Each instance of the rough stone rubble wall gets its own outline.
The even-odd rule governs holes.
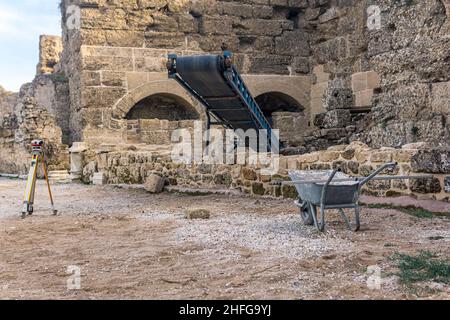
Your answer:
[[[287,174],[288,170],[328,170],[340,168],[346,173],[352,176],[367,176],[381,165],[387,162],[398,162],[398,167],[394,170],[387,170],[381,175],[413,175],[430,174],[431,178],[408,180],[371,181],[364,188],[364,193],[379,196],[413,195],[422,199],[450,200],[450,148],[444,148],[429,149],[422,144],[405,145],[402,149],[387,148],[373,149],[360,142],[354,142],[349,145],[333,146],[327,150],[299,156],[280,157],[280,171],[273,176],[261,174],[261,170],[254,166],[228,165],[212,165],[204,164],[188,166],[183,164],[176,164],[171,159],[169,150],[161,148],[146,152],[135,150],[105,150],[89,151],[85,153],[84,181],[88,183],[92,182],[95,173],[103,173],[107,182],[114,184],[143,184],[147,177],[154,173],[165,177],[169,185],[196,188],[230,188],[254,195],[293,198],[297,196],[295,188],[287,185],[282,187],[271,185],[271,181],[282,180],[289,180]]]
[[[69,168],[69,157],[67,147],[70,132],[68,123],[69,103],[69,87],[64,74],[60,71],[59,56],[61,49],[61,41],[59,37],[49,36],[41,36],[40,41],[40,61],[38,67],[38,74],[32,82],[22,86],[19,93],[6,93],[0,88],[0,173],[26,174],[30,164],[30,142],[35,139],[43,139],[46,144],[45,150],[50,170],[63,170]]]
[[[40,35],[39,52],[39,62],[37,68],[37,74],[47,74],[54,73],[59,66],[60,58],[63,49],[62,40],[60,36]]]
[[[62,143],[62,132],[55,119],[54,110],[50,110],[45,107],[49,97],[42,95],[44,89],[41,81],[47,81],[48,79],[37,78],[33,83],[23,85],[20,92],[13,103],[9,104],[9,112],[3,114],[0,118],[0,155],[0,172],[5,173],[15,173],[24,174],[28,172],[30,161],[31,141],[35,139],[43,139],[46,144],[45,151],[50,170],[61,170],[68,169],[69,165],[69,157],[67,146]],[[41,94],[36,94],[37,90],[41,90]]]

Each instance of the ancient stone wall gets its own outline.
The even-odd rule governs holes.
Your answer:
[[[450,108],[448,94],[450,71],[450,4],[446,1],[435,0],[413,1],[400,0],[396,1],[381,0],[367,1],[315,1],[316,5],[306,10],[309,27],[315,30],[310,34],[311,44],[311,62],[313,70],[312,102],[311,107],[313,119],[319,113],[316,123],[321,129],[316,131],[309,141],[316,150],[335,144],[359,139],[375,147],[387,146],[396,147],[417,141],[424,141],[436,145],[448,145],[450,139],[449,126],[449,116]],[[354,99],[348,98],[352,92]]]
[[[37,74],[48,74],[53,73],[60,68],[59,64],[63,48],[62,44],[62,40],[60,36],[41,35],[39,45],[39,62],[37,68]]]
[[[31,83],[22,86],[20,93],[16,94],[10,94],[4,99],[0,98],[0,143],[0,172],[5,173],[24,174],[28,172],[30,161],[31,141],[35,139],[43,139],[46,144],[45,150],[50,170],[59,170],[68,169],[69,163],[69,157],[67,146],[62,143],[62,131],[55,118],[55,112],[57,115],[62,102],[57,99],[56,93],[50,90],[57,88],[57,84],[53,83],[50,76],[39,76]],[[67,94],[65,91],[62,95],[62,99],[66,98]]]
[[[235,53],[235,63],[242,73],[284,76],[291,79],[290,88],[301,82],[301,86],[296,89],[294,99],[305,109],[309,107],[309,54],[308,33],[301,28],[300,20],[307,6],[307,1],[225,1],[122,1],[118,2],[98,1],[67,1],[62,2],[64,51],[63,57],[66,73],[69,77],[71,96],[71,119],[70,124],[72,140],[89,141],[94,144],[101,143],[95,138],[108,135],[121,142],[126,128],[124,118],[132,106],[152,94],[173,92],[178,84],[167,79],[165,64],[169,52],[181,55],[209,53],[220,53],[224,46]],[[81,29],[77,32],[67,27],[67,8],[71,3],[81,7]],[[188,103],[201,110],[197,102],[188,97]],[[264,78],[253,79],[265,86]],[[290,82],[282,78],[279,83]],[[296,135],[304,134],[302,129]],[[285,91],[293,91],[287,86]]]
[[[393,180],[371,181],[362,189],[365,194],[380,196],[389,196],[412,195],[421,199],[434,199],[450,201],[450,149],[446,148],[428,149],[424,143],[407,145],[400,149],[389,148],[373,149],[360,142],[354,142],[349,145],[332,146],[328,150],[297,156],[282,156],[280,160],[280,171],[274,175],[267,175],[261,174],[261,170],[254,166],[228,165],[213,165],[205,164],[193,165],[177,164],[172,161],[170,147],[158,147],[147,151],[139,150],[126,150],[118,148],[102,149],[86,152],[85,157],[84,182],[92,182],[95,172],[102,172],[106,182],[114,184],[142,184],[148,176],[154,173],[166,177],[168,185],[194,188],[229,188],[254,195],[293,198],[297,195],[294,187],[287,185],[282,187],[271,184],[272,181],[289,180],[287,174],[288,170],[329,170],[339,168],[344,172],[352,176],[367,176],[384,163],[391,162],[398,162],[397,169],[383,171],[382,176],[403,175],[432,175],[431,178],[408,180]]]
[[[312,151],[355,140],[361,140],[374,147],[387,146],[396,147],[416,141],[427,141],[436,145],[449,138],[448,119],[448,51],[449,9],[446,1],[432,0],[421,1],[293,0],[190,1],[184,0],[143,1],[64,0],[62,4],[64,53],[63,64],[69,79],[71,100],[70,129],[73,141],[89,140],[93,142],[102,135],[111,135],[120,140],[126,127],[121,111],[117,114],[117,107],[130,110],[129,104],[137,104],[136,97],[145,98],[142,86],[154,81],[167,81],[167,87],[177,86],[166,78],[164,65],[168,52],[180,54],[218,53],[225,47],[235,52],[235,62],[242,74],[279,75],[271,81],[285,83],[282,76],[287,77],[307,99],[294,97],[303,108],[305,117],[295,131],[287,130],[282,135],[288,146],[295,145],[299,152]],[[81,30],[73,30],[67,27],[67,7],[70,3],[81,7]],[[146,85],[147,94],[155,93],[162,83],[157,82],[153,91]],[[381,19],[379,25],[371,22],[375,14]],[[299,86],[297,78],[309,80]],[[294,115],[289,122],[294,122],[299,115]],[[309,126],[315,126],[316,130],[310,132]],[[367,9],[375,5],[377,9]]]

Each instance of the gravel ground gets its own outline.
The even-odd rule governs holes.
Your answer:
[[[297,209],[290,200],[256,198],[219,194],[200,196],[169,193],[150,195],[139,189],[127,189],[110,186],[55,185],[53,189],[60,216],[51,217],[44,183],[39,182],[34,216],[24,220],[18,219],[25,181],[0,179],[0,299],[46,298],[77,299],[121,298],[178,299],[382,299],[450,298],[448,285],[424,284],[424,290],[413,290],[399,285],[396,277],[392,275],[396,270],[390,258],[396,252],[415,254],[422,250],[437,251],[441,256],[450,258],[450,222],[445,218],[420,219],[392,209],[362,209],[362,230],[358,233],[349,232],[337,214],[333,212],[327,218],[328,226],[324,234],[302,224]],[[382,287],[378,290],[368,289],[367,282],[369,275],[366,270],[371,266],[379,266],[382,272]],[[68,290],[67,266],[78,266],[81,271],[81,290]],[[188,220],[184,218],[185,209],[209,209],[212,214],[209,220]]]

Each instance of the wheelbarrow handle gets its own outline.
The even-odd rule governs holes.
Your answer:
[[[367,177],[360,181],[359,185],[360,189],[361,187],[387,168],[394,168],[399,164],[396,162],[391,162],[383,165],[379,168],[377,169]]]
[[[327,181],[324,185],[322,189],[321,200],[321,205],[324,203],[327,191],[327,189],[330,184],[337,173],[337,172],[341,172],[343,170],[340,168],[333,170],[330,176]]]

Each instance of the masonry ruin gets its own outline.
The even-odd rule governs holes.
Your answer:
[[[19,94],[0,91],[0,173],[26,173],[29,141],[37,137],[46,139],[51,170],[72,170],[75,177],[91,184],[96,176],[109,183],[143,183],[151,173],[163,174],[170,185],[207,186],[225,186],[258,195],[292,196],[293,189],[270,186],[271,177],[263,176],[255,169],[238,166],[209,166],[187,167],[175,165],[170,161],[171,132],[178,128],[193,128],[194,121],[205,119],[205,112],[196,100],[172,80],[168,79],[165,64],[169,53],[184,55],[211,53],[219,54],[225,46],[234,53],[234,61],[264,113],[279,133],[285,147],[279,177],[286,178],[286,169],[329,169],[339,165],[351,174],[364,175],[370,168],[390,160],[399,161],[401,173],[422,172],[434,174],[435,178],[412,182],[371,184],[366,191],[377,195],[410,194],[446,200],[450,198],[450,2],[440,0],[411,1],[401,0],[244,0],[238,1],[188,0],[62,0],[62,37],[42,36],[37,74],[33,82],[22,87]],[[370,20],[378,18],[370,12],[371,5],[379,9],[380,27],[371,27]],[[73,5],[80,10],[80,27],[72,27]],[[79,164],[70,163],[69,147],[74,157]]]

